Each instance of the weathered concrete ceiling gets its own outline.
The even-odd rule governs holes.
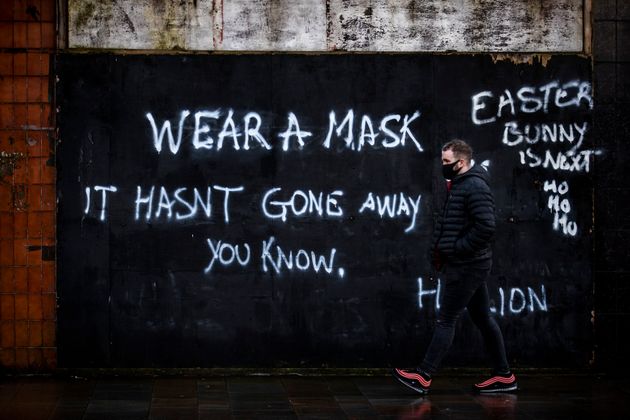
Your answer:
[[[533,52],[578,52],[583,50],[584,20],[584,0],[294,0],[69,0],[69,47],[78,48],[219,50],[224,51],[392,51]]]

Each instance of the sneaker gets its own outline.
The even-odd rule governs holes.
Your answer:
[[[474,385],[475,391],[481,393],[490,393],[509,392],[518,390],[516,379],[514,374],[509,373],[507,374],[498,374],[493,376],[487,380],[483,382]]]
[[[392,374],[396,379],[404,385],[423,395],[428,393],[432,381],[430,377],[422,372],[418,369],[393,369]]]

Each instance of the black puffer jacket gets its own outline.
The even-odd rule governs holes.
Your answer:
[[[490,259],[492,255],[490,243],[494,235],[495,227],[495,210],[493,197],[489,185],[489,178],[486,170],[476,165],[463,174],[455,177],[452,181],[451,188],[434,230],[432,249],[438,253],[442,262],[449,264],[466,264]]]

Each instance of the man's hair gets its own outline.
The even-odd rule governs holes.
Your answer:
[[[473,152],[472,148],[464,141],[459,139],[455,139],[450,141],[443,145],[442,151],[452,150],[454,156],[458,159],[463,159],[470,163],[472,158]]]

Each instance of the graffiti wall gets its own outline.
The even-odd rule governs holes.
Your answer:
[[[177,367],[251,366],[348,367],[416,364],[427,345],[444,286],[427,259],[434,222],[447,193],[439,161],[441,145],[452,138],[465,138],[475,149],[475,163],[490,172],[498,225],[494,246],[494,265],[489,283],[493,312],[504,330],[511,362],[524,366],[586,366],[591,354],[591,308],[592,192],[590,172],[598,153],[589,137],[593,104],[589,60],[575,56],[556,56],[543,63],[496,62],[489,56],[373,55],[190,55],[170,56],[61,54],[56,58],[58,118],[61,142],[58,148],[58,341],[60,366]],[[485,364],[481,338],[464,315],[446,365]]]

